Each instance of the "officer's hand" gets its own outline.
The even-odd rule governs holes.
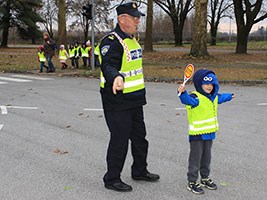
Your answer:
[[[113,89],[113,93],[116,95],[118,90],[119,91],[120,91],[124,89],[124,85],[123,78],[121,76],[117,76],[114,80],[113,84],[113,88],[111,89]]]

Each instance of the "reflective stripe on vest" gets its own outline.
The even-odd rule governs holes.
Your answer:
[[[123,40],[122,39],[117,33],[113,32],[111,34],[115,35],[121,44],[124,50],[122,59],[122,63],[120,73],[124,78],[124,88],[123,93],[129,93],[137,91],[145,88],[144,82],[144,78],[142,66],[142,50],[135,38],[129,39],[131,38],[127,38]],[[104,88],[106,80],[105,79],[102,72],[100,74],[100,85],[103,89]],[[95,49],[96,53],[100,55],[99,58],[100,64],[102,60],[100,52],[99,46]]]
[[[45,62],[46,60],[44,53],[45,52],[38,52],[39,61],[41,62]]]
[[[67,59],[66,52],[68,52],[64,49],[65,50],[60,50],[59,53],[59,59],[62,60],[66,60]]]
[[[192,93],[196,94],[199,100],[199,105],[196,107],[186,106],[188,114],[189,130],[189,135],[197,135],[206,134],[218,131],[219,127],[218,121],[217,118],[218,96],[214,99],[214,102],[213,102],[205,96],[201,94],[198,92],[194,92]]]

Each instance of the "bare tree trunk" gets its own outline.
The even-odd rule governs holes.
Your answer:
[[[144,47],[144,51],[148,52],[152,52],[153,50],[153,37],[152,33],[153,27],[153,0],[148,0],[147,5],[147,10],[146,27],[145,38]]]
[[[250,30],[246,30],[246,27],[244,26],[238,26],[237,29],[237,41],[236,52],[234,53],[241,54],[247,54],[247,47],[248,41],[248,37]]]
[[[172,17],[173,30],[175,42],[175,46],[182,46],[183,34],[183,27],[179,26],[178,18],[174,19]]]
[[[190,55],[197,57],[209,56],[207,49],[207,4],[208,0],[195,0],[195,9],[194,24],[194,28],[193,39],[191,48]]]
[[[58,43],[59,45],[64,44],[66,47],[67,43],[67,39],[66,26],[66,4],[65,0],[58,0]]]
[[[211,40],[210,45],[212,46],[216,46],[217,40],[217,28],[215,26],[211,25],[211,30],[210,28],[211,36]]]
[[[1,47],[7,47],[9,34],[10,22],[10,16],[11,18],[10,10],[10,6],[7,2],[7,4],[4,9],[5,9],[4,13],[3,13],[4,15],[2,19],[3,19],[3,25],[2,38]]]

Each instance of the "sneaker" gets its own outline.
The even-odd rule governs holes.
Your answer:
[[[202,189],[200,184],[196,182],[188,182],[187,188],[188,190],[193,192],[195,194],[204,194],[204,190]]]
[[[201,179],[201,184],[207,188],[211,190],[216,190],[217,189],[217,185],[211,180],[213,179],[207,178],[205,179]]]

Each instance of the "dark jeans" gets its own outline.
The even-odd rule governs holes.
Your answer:
[[[208,178],[210,173],[211,153],[211,149],[213,141],[211,140],[205,140],[203,141],[192,141],[191,140],[190,145],[189,164],[187,173],[188,181],[191,182],[197,181],[198,177],[198,173],[200,172],[201,178]]]
[[[52,61],[52,57],[53,56],[49,57],[46,58],[48,63],[48,71],[55,71],[55,68]]]
[[[110,139],[106,158],[107,164],[107,171],[104,177],[104,181],[106,184],[120,181],[120,175],[123,168],[127,153],[129,140],[131,141],[131,150],[133,158],[133,163],[131,169],[133,176],[137,176],[145,174],[147,171],[147,161],[146,163],[148,148],[148,142],[145,138],[146,136],[146,132],[144,120],[143,115],[143,107],[138,107],[132,109],[121,111],[110,112],[108,111],[104,111],[105,117],[108,127],[110,131]]]

